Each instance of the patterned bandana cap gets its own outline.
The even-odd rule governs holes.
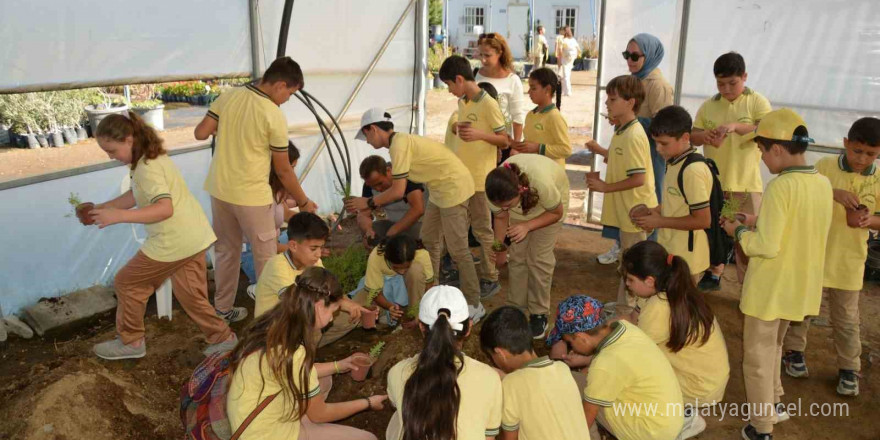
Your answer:
[[[550,346],[562,339],[562,335],[588,331],[602,325],[604,322],[603,307],[602,303],[591,297],[583,295],[577,295],[567,298],[558,305],[557,315],[554,328],[548,336],[546,342],[548,346]]]

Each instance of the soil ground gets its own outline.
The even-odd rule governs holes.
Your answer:
[[[12,336],[0,349],[0,439],[50,440],[161,439],[181,438],[183,432],[178,416],[179,390],[200,360],[206,343],[198,329],[176,303],[172,322],[156,318],[154,303],[149,304],[146,321],[148,353],[144,359],[116,362],[101,361],[91,353],[91,345],[114,337],[113,316],[98,317],[90,326],[56,336],[25,341]],[[873,318],[880,314],[880,286],[867,282],[860,302],[863,341],[861,395],[853,400],[837,396],[834,390],[837,371],[830,327],[816,325],[811,328],[807,358],[811,374],[809,379],[793,379],[783,375],[784,402],[801,404],[801,415],[776,427],[776,439],[880,438],[880,422],[872,416],[880,405],[880,378],[876,372],[880,345],[880,322]],[[598,265],[595,257],[610,248],[610,241],[602,239],[597,232],[566,225],[558,238],[552,297],[553,304],[570,295],[583,292],[606,302],[615,299],[618,282],[616,267]],[[355,351],[365,352],[379,340],[387,342],[381,362],[367,381],[358,384],[345,375],[337,377],[329,401],[341,401],[384,392],[386,371],[398,360],[415,354],[422,344],[417,332],[380,329],[372,331],[356,330],[339,342],[318,352],[319,360],[340,359]],[[724,402],[737,405],[746,401],[742,379],[742,316],[738,309],[739,286],[732,266],[724,275],[723,290],[707,295],[708,302],[718,317],[728,345],[731,373]],[[56,149],[0,151],[0,181],[107,160],[92,140],[76,146]],[[574,97],[563,102],[563,112],[568,119],[574,147],[578,150],[591,132],[595,77],[585,72],[575,72]],[[429,93],[428,133],[441,140],[449,114],[455,107],[455,99],[443,90]],[[699,439],[737,439],[743,423],[741,417],[729,414],[706,417],[708,427]],[[383,411],[357,414],[341,423],[369,430],[382,439],[393,409],[387,408]],[[329,247],[337,253],[359,238],[357,233],[347,227],[333,233]],[[166,130],[164,135],[170,148],[193,141],[191,127]],[[829,411],[833,405],[845,404],[846,416],[808,416],[813,404],[824,405],[814,409]],[[506,269],[501,271],[502,291],[484,304],[490,309],[503,305],[508,286]],[[478,346],[478,325],[463,348],[470,356],[486,361]],[[246,296],[242,280],[237,303],[252,310],[252,301]],[[251,319],[232,325],[239,334]],[[574,207],[578,180],[572,177]],[[537,342],[534,347],[541,355],[547,350]]]

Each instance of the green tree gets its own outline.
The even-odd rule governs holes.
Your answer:
[[[429,21],[429,25],[442,25],[443,17],[443,0],[430,0],[428,7]]]

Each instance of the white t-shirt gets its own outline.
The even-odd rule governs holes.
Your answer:
[[[512,129],[511,122],[521,124],[525,123],[525,117],[527,112],[526,99],[524,92],[522,81],[516,73],[510,73],[506,78],[490,78],[478,73],[475,79],[477,83],[483,82],[487,82],[493,85],[496,89],[498,93],[498,101],[505,119],[508,123],[508,133],[512,135]]]
[[[581,50],[579,45],[577,41],[573,38],[564,38],[562,41],[562,64],[570,64],[574,62]]]

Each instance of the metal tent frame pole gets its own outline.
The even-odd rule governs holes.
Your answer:
[[[676,75],[674,89],[674,105],[680,105],[681,99],[684,76],[685,58],[687,47],[687,38],[688,34],[691,0],[683,0],[682,13],[682,17],[679,42]]]
[[[599,23],[599,38],[598,42],[600,53],[598,60],[597,73],[597,80],[595,96],[595,103],[593,127],[593,139],[597,138],[597,134],[600,121],[600,113],[599,111],[601,92],[604,88],[600,82],[602,78],[604,53],[605,53],[604,41],[605,37],[605,24],[607,0],[601,0]],[[587,190],[588,195],[586,200],[587,204],[586,209],[588,223],[592,222],[594,193],[592,190]],[[594,154],[592,160],[591,167],[591,171],[595,171],[598,167],[598,156]]]
[[[412,9],[417,0],[413,0],[410,0],[407,6],[368,67],[364,72],[345,104],[336,117],[336,120],[342,120],[365,83],[372,73],[376,66]],[[326,145],[326,138],[319,145],[311,157],[306,167],[303,172],[299,177],[300,184],[304,181],[316,163],[319,156]],[[425,81],[425,73],[421,73],[422,83]],[[425,3],[428,0],[418,0]],[[335,125],[330,132],[335,131]],[[420,107],[419,112],[424,111]]]
[[[418,0],[418,5],[416,10],[414,26],[416,26],[418,34],[416,45],[417,49],[414,55],[418,66],[418,90],[416,110],[416,134],[423,136],[425,135],[426,125],[426,92],[428,88],[427,79],[427,49],[429,44],[428,29],[429,25],[428,14],[428,0]]]
[[[251,67],[251,75],[252,79],[256,79],[262,76],[263,63],[262,56],[263,52],[261,43],[262,39],[260,33],[260,25],[259,4],[258,0],[248,0],[249,8],[250,29],[251,43],[251,56],[252,60]]]

